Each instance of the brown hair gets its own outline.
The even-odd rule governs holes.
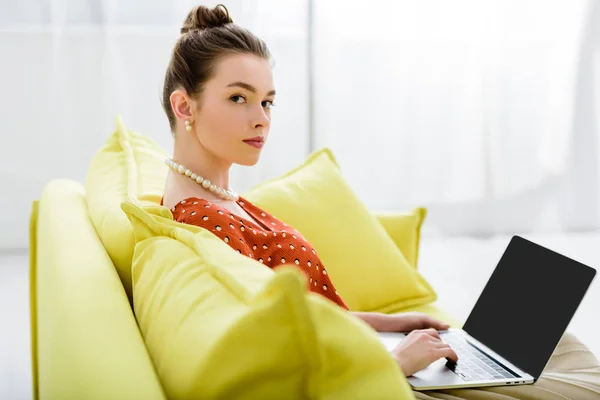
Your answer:
[[[238,53],[251,54],[268,60],[272,59],[270,53],[265,43],[246,29],[234,24],[225,5],[220,4],[211,9],[202,5],[194,7],[189,13],[185,20],[181,29],[181,35],[174,46],[169,64],[165,75],[162,104],[169,120],[171,131],[174,132],[176,120],[170,102],[170,94],[179,87],[185,89],[189,96],[196,97],[200,95],[206,82],[213,76],[215,63],[222,57],[228,54]]]

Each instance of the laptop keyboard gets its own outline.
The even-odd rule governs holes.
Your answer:
[[[457,353],[459,360],[456,364],[449,362],[445,365],[464,380],[468,381],[513,378],[515,376],[500,365],[470,344],[460,335],[449,332],[441,335],[443,341],[449,345]]]

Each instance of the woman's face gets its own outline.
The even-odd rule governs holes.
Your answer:
[[[202,146],[219,158],[227,162],[248,166],[256,164],[269,133],[271,120],[271,109],[275,96],[271,66],[267,60],[248,54],[225,55],[215,66],[214,76],[206,83],[198,103],[197,116],[194,120],[194,130]]]

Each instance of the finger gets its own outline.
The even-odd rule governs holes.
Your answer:
[[[427,317],[427,325],[431,327],[440,330],[445,330],[449,328],[449,324],[431,317]]]
[[[441,321],[437,321],[437,329],[440,330],[446,330],[450,328],[450,325],[448,323]]]
[[[439,349],[443,348],[450,347],[449,345],[441,340],[437,341],[434,341],[432,345],[433,348]]]
[[[436,329],[430,328],[428,329],[424,329],[419,331],[422,332],[428,335],[437,339],[441,340],[441,338],[439,334]]]
[[[445,358],[454,363],[458,363],[458,356],[454,350],[448,346],[440,348],[435,349],[438,355],[439,355],[438,359],[441,358]]]

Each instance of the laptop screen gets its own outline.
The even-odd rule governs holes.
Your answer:
[[[537,379],[542,371],[567,327],[596,273],[594,269],[520,237],[514,236],[485,287],[464,326],[463,330],[517,366]]]

